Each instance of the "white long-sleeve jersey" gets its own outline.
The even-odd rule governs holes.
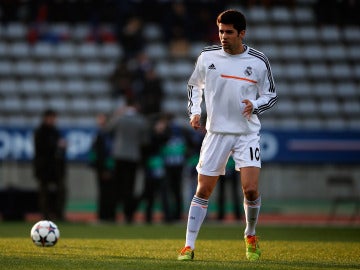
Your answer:
[[[276,103],[277,99],[274,82],[269,62],[266,56],[262,53],[244,44],[245,50],[242,54],[234,55],[226,53],[221,46],[215,45],[213,46],[205,47],[198,58],[195,68],[188,82],[188,112],[190,117],[201,114],[201,107],[203,92],[204,94],[207,115],[206,130],[213,133],[238,134],[247,134],[259,132],[261,126],[258,116]],[[241,102],[245,99],[251,100],[253,107],[253,112],[249,120],[243,116],[243,111],[246,105]]]

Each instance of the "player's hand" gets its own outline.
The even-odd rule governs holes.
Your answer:
[[[253,110],[253,104],[247,99],[246,99],[241,102],[245,104],[245,107],[243,111],[243,116],[249,120],[252,114]]]
[[[196,130],[200,128],[200,115],[193,115],[195,116],[191,117],[190,122],[191,126]]]

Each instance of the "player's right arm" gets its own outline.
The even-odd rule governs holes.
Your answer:
[[[190,118],[190,123],[193,128],[197,129],[200,127],[201,105],[202,100],[203,90],[205,86],[205,71],[202,67],[202,53],[198,59],[193,72],[188,82],[187,88],[188,94],[188,114]]]

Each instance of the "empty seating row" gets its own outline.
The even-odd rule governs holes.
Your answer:
[[[50,96],[65,95],[89,95],[98,96],[107,95],[111,92],[111,87],[108,81],[98,79],[84,80],[76,78],[72,79],[65,80],[61,80],[57,78],[53,79],[38,80],[29,78],[31,79],[14,80],[16,79],[8,79],[0,80],[0,96],[20,96],[22,95],[35,97],[38,95]]]
[[[26,60],[13,61],[9,60],[0,60],[0,77],[18,76],[19,77],[33,76],[37,76],[45,78],[52,77],[70,77],[79,76],[99,78],[105,78],[113,72],[117,62],[111,61],[107,61],[91,60],[83,62],[78,61],[74,60],[66,61],[59,63],[57,61],[49,60],[41,61],[39,62],[30,60]]]
[[[30,44],[25,41],[7,42],[2,41],[0,44],[0,56],[10,57],[16,59],[22,59],[26,58],[29,59],[33,58],[38,59],[44,59],[48,58],[55,59],[67,59],[71,58],[88,59],[102,59],[106,60],[108,59],[112,60],[121,57],[124,53],[120,45],[116,43],[106,43],[101,45],[94,43],[82,43],[78,44],[69,42],[64,42],[57,44],[53,44],[46,42],[39,42],[33,45]]]

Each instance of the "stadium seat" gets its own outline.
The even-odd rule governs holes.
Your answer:
[[[360,41],[360,28],[357,26],[347,26],[342,30],[343,32],[343,36],[344,34],[345,41],[352,43],[359,43]]]
[[[343,45],[341,44],[336,44],[334,45],[326,46],[324,52],[324,60],[335,62],[347,61],[347,51]]]
[[[8,113],[13,113],[18,114],[16,113],[21,113],[23,108],[23,103],[21,99],[17,97],[14,97],[10,96],[12,97],[7,97],[3,99],[2,98],[2,102],[0,110],[5,112]]]
[[[61,80],[57,79],[47,79],[43,81],[41,87],[44,94],[48,96],[55,96],[63,93],[64,92],[64,88],[63,83]]]
[[[340,114],[340,107],[337,101],[332,99],[324,99],[326,100],[321,100],[321,101],[319,105],[319,112],[328,117],[331,116],[336,116]]]
[[[88,62],[84,62],[82,66],[82,75],[88,78],[97,78],[106,76],[110,75],[108,68],[105,64],[99,61],[86,61]]]
[[[301,47],[296,43],[292,44],[285,44],[282,46],[281,47],[280,52],[278,55],[279,58],[283,61],[299,61],[300,58],[301,60],[303,56],[303,52]],[[271,57],[270,60],[271,62]]]
[[[354,76],[353,69],[346,63],[335,63],[330,66],[330,71],[329,73],[330,77],[336,80],[340,81],[348,79],[356,79]]]
[[[186,102],[180,102],[179,100],[175,99],[165,99],[162,104],[162,111],[170,113],[179,114],[181,113],[186,114]]]
[[[351,116],[349,117],[355,118],[356,116],[356,118],[360,116],[360,102],[357,100],[351,99],[353,100],[344,100],[342,104],[342,112],[346,114],[346,116]]]
[[[36,75],[37,68],[35,63],[31,60],[29,60],[26,58],[23,60],[19,59],[16,63],[15,61],[13,68],[14,68],[14,74],[20,77],[27,77]]]
[[[31,56],[32,56],[32,48],[26,42],[22,41],[17,41],[19,42],[14,42],[10,44],[9,45],[8,50],[9,56],[14,57],[12,58],[24,60]]]
[[[4,80],[0,80],[0,96],[4,96],[7,97],[17,95],[19,94],[19,86],[17,81],[13,79],[2,79]]]
[[[163,43],[158,42],[154,43],[150,43],[147,45],[146,46],[144,50],[147,55],[152,59],[156,61],[157,60],[166,58],[167,54],[167,48],[165,44]]]
[[[286,24],[290,23],[293,19],[293,15],[291,13],[290,9],[289,9],[285,7],[278,6],[274,6],[269,12],[269,18],[273,23],[278,24]]]
[[[276,106],[276,108],[272,113],[276,114],[277,115],[285,115],[287,116],[296,115],[296,108],[294,102],[290,99],[283,99],[282,102],[278,102],[275,106]]]
[[[55,57],[60,60],[69,59],[71,59],[76,56],[76,45],[72,44],[74,43],[66,42],[62,42],[55,46],[55,47],[53,52]]]
[[[12,62],[10,61],[4,60],[0,60],[0,78],[2,77],[6,77],[12,75],[14,72],[14,66]]]
[[[87,92],[95,96],[102,96],[110,94],[111,88],[110,84],[108,81],[100,80],[91,80],[86,82],[86,88]]]
[[[335,91],[336,97],[341,98],[351,99],[358,98],[360,97],[360,94],[355,83],[353,82],[339,82],[335,87]]]
[[[311,118],[306,118],[302,119],[300,127],[303,129],[308,130],[324,130],[325,126],[323,121],[321,119],[314,117],[309,117]]]
[[[293,10],[293,15],[297,24],[302,25],[308,25],[313,24],[313,23],[315,19],[314,13],[312,8],[308,7],[298,7]]]
[[[46,60],[39,63],[36,70],[38,75],[43,78],[47,78],[56,76],[58,72],[58,66],[56,62],[51,60]]]
[[[93,109],[93,105],[90,99],[85,97],[81,97],[83,98],[74,98],[70,100],[69,105],[69,109],[71,113],[79,113],[85,115],[89,115],[92,113]]]
[[[326,64],[322,63],[315,63],[310,65],[308,69],[308,74],[309,78],[315,81],[327,79],[332,78],[328,75],[330,75],[328,66]]]
[[[282,75],[284,79],[296,81],[297,80],[305,79],[308,75],[308,72],[306,68],[302,64],[298,63],[292,63],[287,65],[286,65],[282,72]]]
[[[76,42],[83,42],[89,34],[90,32],[90,28],[88,24],[78,23],[72,27],[71,36],[71,38]]]
[[[276,122],[278,124],[274,127],[275,129],[290,130],[294,129],[296,130],[300,128],[301,126],[301,124],[298,118],[288,117],[284,117],[286,118],[282,118]]]
[[[27,27],[23,24],[19,22],[9,22],[6,26],[3,33],[3,37],[7,39],[14,40],[16,40],[25,39],[27,32]]]
[[[79,59],[89,60],[96,59],[100,54],[100,50],[98,45],[93,43],[83,43],[78,46],[76,52],[77,56],[81,58]]]
[[[273,38],[275,42],[289,44],[296,41],[297,36],[296,35],[295,28],[290,25],[279,25],[281,26],[274,27],[273,34]]]
[[[337,117],[330,117],[324,120],[324,125],[327,130],[346,130],[348,126],[347,123],[348,122],[343,120],[345,119],[335,116]]]
[[[314,100],[310,99],[303,99],[297,103],[297,107],[296,111],[300,114],[299,115],[307,116],[305,115],[311,116],[309,115],[316,116],[318,112],[318,105]]]
[[[113,44],[105,43],[99,48],[100,52],[100,56],[106,60],[116,61],[122,57],[124,53],[120,45],[118,44]]]
[[[82,67],[80,63],[78,61],[74,60],[68,60],[70,61],[65,61],[62,63],[58,65],[58,75],[64,78],[68,78],[81,76],[82,72]]]
[[[304,45],[302,48],[303,59],[308,61],[309,62],[315,62],[313,61],[323,62],[324,60],[324,51],[320,44],[310,44],[308,45]]]
[[[319,38],[319,36],[318,29],[312,25],[306,25],[302,26],[298,26],[297,29],[297,36],[298,40],[304,44],[314,43],[318,42]]]
[[[352,45],[348,45],[347,50],[348,58],[350,61],[359,62],[360,60],[360,54],[359,45],[355,44],[350,44]]]
[[[271,43],[273,42],[274,38],[274,34],[273,27],[272,27],[269,25],[265,25],[261,27],[257,27],[252,30],[251,35],[250,32],[248,38],[252,40],[257,43],[266,43],[271,41]]]
[[[312,86],[312,90],[313,95],[319,98],[333,98],[334,96],[334,84],[328,81],[323,82],[319,81],[321,82],[315,82]]]
[[[84,80],[74,78],[74,79],[67,80],[63,82],[63,92],[71,96],[77,95],[78,96],[85,94],[87,90],[86,87]],[[78,98],[81,99],[84,97],[84,96],[80,97]],[[86,99],[86,96],[85,97]]]
[[[10,45],[8,43],[0,41],[0,58],[2,59],[6,57],[10,54]]]
[[[35,57],[39,59],[48,59],[53,57],[54,53],[54,45],[51,44],[46,42],[39,42],[35,44],[32,52]]]
[[[257,45],[257,49],[261,51],[263,53],[269,58],[271,64],[273,61],[271,60],[275,60],[278,59],[283,60],[282,49],[280,49],[278,45],[273,44],[269,44],[265,43],[258,46]]]
[[[93,105],[92,105],[96,113],[108,113],[114,110],[115,108],[115,103],[109,98],[102,97],[94,100]]]
[[[53,109],[57,111],[60,115],[65,115],[67,114],[69,105],[68,104],[68,100],[62,97],[53,97],[48,100],[47,105],[48,107]]]
[[[306,81],[297,81],[292,84],[291,83],[291,87],[289,87],[289,92],[292,96],[300,99],[303,97],[311,97],[312,95],[312,84]]]
[[[167,60],[163,60],[158,62],[155,68],[157,74],[162,78],[168,78],[171,72],[171,67]]]
[[[249,9],[247,15],[247,19],[253,24],[259,24],[268,22],[269,18],[269,16],[268,12],[264,7],[258,6],[253,6],[253,7]]]
[[[359,130],[360,124],[360,117],[356,117],[358,118],[350,118],[347,122],[347,127],[352,130]]]
[[[41,85],[37,79],[30,78],[28,79],[24,79],[20,81],[19,86],[20,93],[29,97],[40,96],[42,90]]]
[[[194,64],[188,61],[176,61],[178,62],[174,62],[171,66],[171,75],[174,77],[180,78],[184,78],[191,75],[193,71],[194,67]]]
[[[28,113],[36,115],[40,114],[45,110],[46,106],[43,99],[38,97],[39,98],[32,98],[29,97],[24,101],[23,108],[26,113]]]
[[[161,41],[162,39],[162,31],[163,31],[160,25],[155,23],[146,23],[143,30],[143,35],[146,40],[150,42],[157,41]]]
[[[328,42],[332,43],[332,44],[337,42],[340,41],[341,37],[339,28],[335,25],[324,25],[319,28],[319,36],[321,41],[325,43],[329,43]]]

